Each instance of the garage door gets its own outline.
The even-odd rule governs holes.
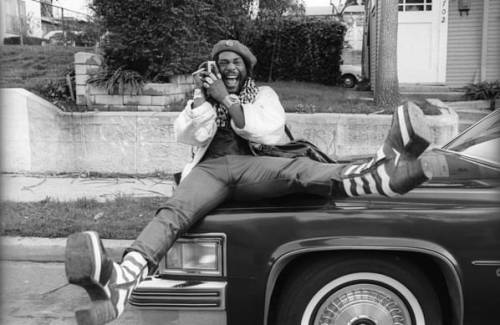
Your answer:
[[[405,83],[445,83],[446,59],[446,44],[448,0],[399,0],[398,51],[398,77],[400,82]]]

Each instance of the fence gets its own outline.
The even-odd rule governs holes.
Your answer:
[[[71,46],[87,46],[95,44],[98,38],[98,33],[90,15],[86,13],[61,6],[53,5],[51,0],[2,0],[4,8],[2,15],[2,21],[5,33],[2,36],[4,44],[13,44],[44,45],[49,44]]]

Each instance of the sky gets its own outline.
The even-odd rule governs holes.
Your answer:
[[[326,6],[330,6],[330,1],[332,0],[304,0],[305,6],[309,7],[320,6],[318,7]],[[344,0],[333,0],[333,2],[336,6],[337,5],[340,3],[342,3],[346,1]]]
[[[308,6],[329,6],[330,4],[330,0],[304,0],[305,5]]]

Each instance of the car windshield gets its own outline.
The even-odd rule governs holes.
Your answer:
[[[442,148],[453,151],[469,156],[497,164],[500,164],[500,111],[496,110],[471,128],[467,130]]]

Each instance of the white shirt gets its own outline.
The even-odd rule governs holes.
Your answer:
[[[285,143],[287,138],[284,131],[285,119],[285,113],[278,96],[273,89],[268,86],[261,86],[254,102],[242,105],[245,118],[245,126],[242,128],[237,128],[231,120],[231,126],[238,135],[253,142],[271,145]],[[182,174],[183,179],[202,158],[215,135],[217,130],[216,119],[216,110],[209,102],[205,102],[192,110],[192,100],[190,100],[183,111],[179,115],[174,123],[174,127],[176,138],[178,142],[194,146],[196,148],[193,160],[184,167]]]

